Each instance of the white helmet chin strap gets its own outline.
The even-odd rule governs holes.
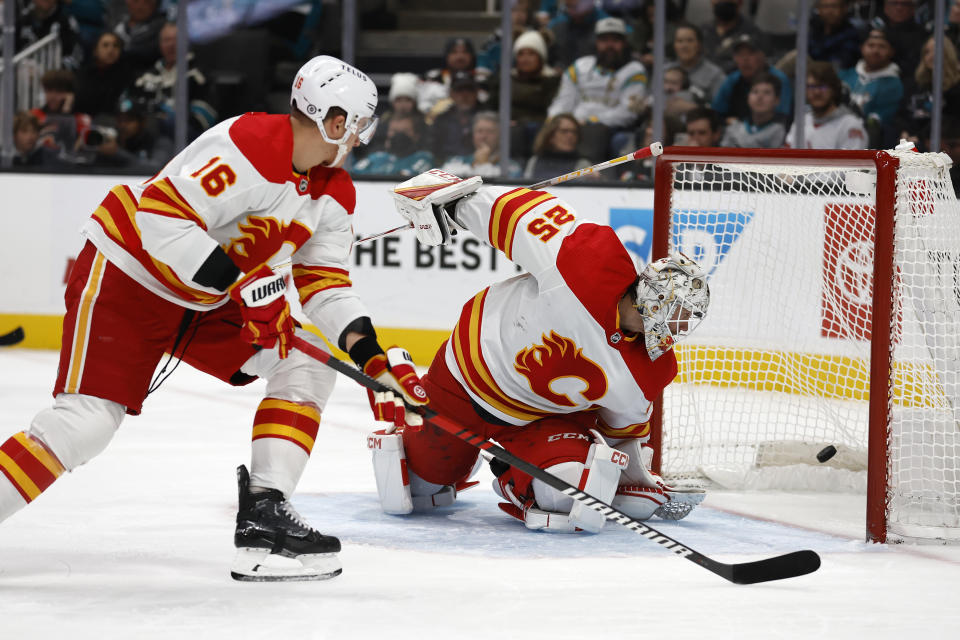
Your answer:
[[[343,162],[346,156],[349,151],[349,146],[346,142],[342,142],[337,144],[337,153],[334,159],[328,166],[335,168],[339,168]]]

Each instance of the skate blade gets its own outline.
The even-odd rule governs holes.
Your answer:
[[[238,548],[237,555],[231,570],[231,577],[237,581],[266,582],[313,581],[329,579],[342,574],[342,567],[336,554],[307,554],[289,558],[274,554],[270,554],[269,550],[256,548]]]

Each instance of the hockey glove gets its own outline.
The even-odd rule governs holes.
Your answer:
[[[412,359],[407,351],[399,347],[390,347],[386,352],[373,356],[363,367],[364,372],[386,386],[390,387],[393,391],[375,392],[368,390],[368,397],[375,419],[392,423],[383,430],[390,435],[399,427],[422,427],[423,417],[415,412],[407,410],[404,403],[419,406],[426,404],[429,400],[414,367]]]
[[[283,275],[274,273],[266,264],[262,264],[242,277],[227,290],[230,297],[240,304],[243,321],[242,335],[247,341],[268,349],[279,346],[279,358],[287,358],[295,327],[285,293],[287,284]]]
[[[400,184],[394,189],[393,194],[398,212],[413,225],[419,242],[431,246],[446,244],[452,235],[450,229],[450,219],[445,210],[446,206],[455,207],[457,200],[476,191],[483,182],[479,176],[463,179],[435,168],[416,176]]]
[[[622,475],[613,506],[638,520],[647,520],[652,514],[667,520],[678,520],[687,516],[705,497],[705,490],[695,487],[679,488],[668,485],[660,476],[649,469],[654,453],[653,449],[637,440],[624,440],[613,448],[629,456],[629,463]]]

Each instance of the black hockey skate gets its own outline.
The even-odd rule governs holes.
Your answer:
[[[249,473],[242,464],[238,469],[239,508],[234,541],[238,551],[231,573],[234,579],[242,581],[300,581],[330,579],[343,571],[336,554],[341,548],[340,542],[336,537],[324,535],[306,524],[280,491],[273,490],[257,493],[249,493]]]

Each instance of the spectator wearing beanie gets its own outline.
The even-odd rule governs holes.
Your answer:
[[[398,116],[410,116],[413,120],[418,133],[418,141],[422,138],[425,131],[425,121],[424,116],[417,107],[418,88],[421,81],[415,73],[398,72],[391,76],[387,110],[380,117],[380,124],[374,138],[367,147],[368,153],[384,150],[391,119]],[[368,155],[364,153],[358,157]]]
[[[547,58],[547,44],[538,31],[526,31],[515,40],[513,45],[514,63],[510,76],[511,82],[510,120],[511,126],[511,156],[516,157],[529,157],[534,137],[546,118],[547,111],[557,92],[560,82],[560,76],[546,64]],[[495,108],[499,105],[499,77],[492,78],[490,105]]]
[[[417,99],[419,79],[414,73],[395,73],[391,78],[391,83],[388,98],[390,104],[389,112],[396,114],[403,113],[419,113],[416,100]]]

